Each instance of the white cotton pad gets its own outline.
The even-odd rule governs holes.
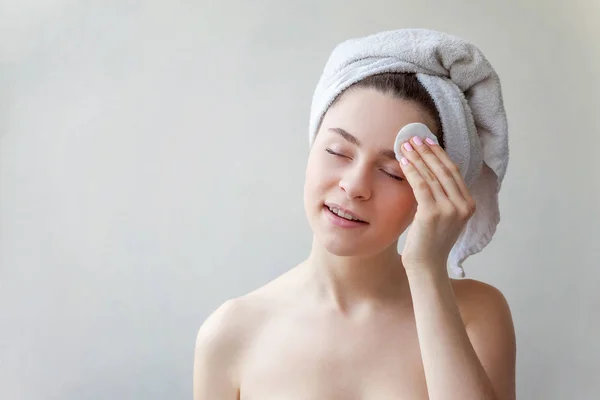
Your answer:
[[[400,160],[403,156],[400,146],[405,142],[409,141],[410,138],[417,136],[424,139],[427,138],[431,138],[435,143],[439,145],[438,139],[429,129],[425,124],[421,123],[411,123],[406,125],[401,129],[397,135],[394,145],[394,151],[396,155],[397,160]]]

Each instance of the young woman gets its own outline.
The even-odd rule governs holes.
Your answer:
[[[446,269],[449,252],[475,209],[474,202],[458,170],[443,148],[440,119],[432,99],[413,73],[386,73],[373,75],[349,87],[327,108],[308,156],[304,196],[305,211],[314,235],[311,252],[305,261],[253,293],[227,301],[207,319],[198,332],[194,369],[194,395],[196,400],[273,399],[373,399],[380,400],[417,399],[515,399],[515,338],[510,310],[502,294],[492,286],[471,279],[451,280]],[[438,137],[440,146],[415,136],[402,146],[402,160],[397,162],[393,149],[396,134],[405,124],[422,122]],[[407,239],[402,253],[397,252],[398,237],[408,228]]]

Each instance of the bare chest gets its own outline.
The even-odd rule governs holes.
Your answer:
[[[312,319],[281,320],[269,323],[246,352],[241,371],[240,398],[244,400],[260,399],[264,400],[285,398],[291,400],[332,399],[357,400],[368,399],[389,400],[427,398],[427,393],[414,321],[383,321],[357,325]]]

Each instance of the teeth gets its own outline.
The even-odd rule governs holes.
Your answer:
[[[348,220],[355,221],[360,221],[360,220],[351,216],[351,215],[344,212],[336,208],[334,208],[328,207],[330,211],[331,211],[339,216]]]

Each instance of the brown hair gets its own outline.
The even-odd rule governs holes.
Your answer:
[[[435,124],[435,131],[433,132],[436,136],[441,146],[444,147],[441,121],[437,109],[433,100],[427,91],[419,81],[415,73],[383,73],[370,76],[350,86],[347,90],[362,88],[369,88],[374,89],[384,94],[388,94],[404,100],[412,101],[422,106],[433,120]],[[334,100],[331,107],[340,99],[341,95]]]

